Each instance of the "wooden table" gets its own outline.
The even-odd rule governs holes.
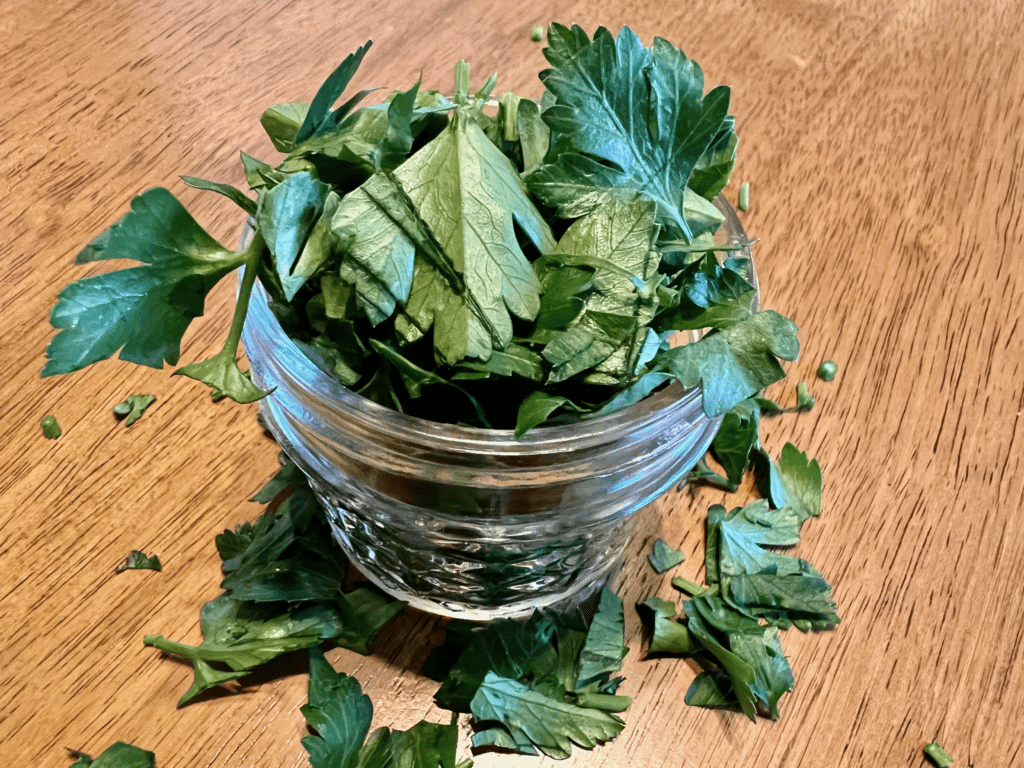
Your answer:
[[[498,70],[499,88],[540,95],[541,45],[530,41],[530,26],[554,20],[633,27],[645,41],[667,36],[703,65],[709,84],[730,83],[742,143],[729,197],[748,180],[754,202],[742,220],[754,236],[765,302],[802,326],[803,355],[771,393],[790,406],[796,381],[808,381],[818,403],[811,412],[767,421],[763,441],[774,455],[790,439],[823,463],[825,513],[807,525],[799,551],[832,581],[844,621],[835,633],[783,636],[797,681],[777,723],[690,708],[682,700],[696,668],[685,660],[644,661],[638,617],[629,609],[625,692],[636,697],[621,737],[594,752],[579,751],[565,764],[592,767],[921,766],[923,744],[938,738],[963,765],[993,768],[1024,764],[1024,421],[1024,14],[1019,3],[919,0],[642,3],[486,2],[265,3],[261,2],[6,0],[0,22],[0,425],[0,754],[5,765],[64,766],[67,746],[95,754],[119,739],[156,751],[160,768],[301,766],[305,681],[302,658],[253,676],[245,692],[174,709],[192,672],[141,643],[147,632],[198,642],[198,607],[219,592],[214,533],[258,514],[246,500],[276,468],[275,448],[260,436],[252,407],[211,403],[202,386],[113,360],[71,376],[40,380],[50,309],[62,285],[89,272],[72,264],[76,251],[124,212],[132,194],[167,184],[215,236],[233,243],[241,221],[229,202],[185,188],[178,173],[243,183],[237,151],[275,158],[257,118],[270,103],[304,99],[339,60],[370,36],[376,40],[359,80],[403,87],[422,70],[424,83],[447,86],[455,60],[471,59],[476,75]],[[329,654],[336,667],[355,675],[376,704],[375,724],[407,728],[420,719],[445,720],[419,667],[443,633],[436,618],[408,611],[367,658],[340,649]],[[722,492],[671,493],[630,548],[631,564],[618,582],[626,603],[673,590],[642,561],[654,534],[686,549],[683,576],[701,578],[704,515]],[[234,287],[225,280],[185,339],[183,362],[213,353],[227,327]],[[157,404],[130,430],[112,418],[110,406],[136,391],[156,393]],[[133,547],[160,553],[163,573],[113,571]],[[53,412],[65,428],[59,441],[44,440],[38,421]],[[824,384],[812,375],[825,357],[839,362],[837,380]],[[507,766],[532,760],[488,753],[476,765]]]

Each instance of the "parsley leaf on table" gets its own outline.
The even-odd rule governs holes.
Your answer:
[[[662,539],[658,538],[654,543],[653,552],[648,555],[648,559],[651,565],[657,573],[662,574],[680,564],[685,560],[685,555],[681,552],[672,548]]]
[[[113,412],[118,419],[125,419],[125,427],[130,426],[136,422],[156,399],[156,395],[144,394],[138,395],[130,395],[124,401],[113,406]]]
[[[310,648],[310,663],[308,703],[301,710],[309,726],[317,734],[303,737],[302,744],[309,754],[310,764],[315,768],[401,768],[456,768],[455,760],[458,732],[455,724],[443,725],[421,721],[405,732],[381,727],[367,738],[373,712],[372,701],[363,693],[356,678],[336,672],[326,659],[321,648]]]
[[[770,497],[773,505],[777,507],[788,507],[803,519],[819,515],[821,511],[822,477],[821,468],[817,460],[809,460],[806,453],[801,451],[790,442],[783,447],[778,464],[770,462]]]
[[[615,737],[624,727],[623,721],[613,715],[600,710],[582,707],[549,697],[516,680],[502,677],[489,670],[471,702],[472,711],[478,722],[500,722],[509,732],[516,745],[523,743],[524,739],[548,756],[558,759],[567,758],[571,752],[571,743],[590,749],[599,743]]]
[[[115,573],[121,573],[127,570],[136,569],[145,569],[157,571],[161,571],[162,567],[158,555],[146,556],[141,550],[132,550],[124,562],[115,568]]]
[[[116,742],[103,751],[100,755],[95,758],[76,750],[69,750],[76,761],[68,768],[156,768],[155,756],[153,752],[143,750],[133,745],[123,742]]]

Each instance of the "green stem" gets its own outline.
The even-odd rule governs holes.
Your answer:
[[[625,710],[631,705],[632,701],[631,697],[625,696],[582,692],[577,695],[577,704],[581,707],[597,709],[608,712],[620,712]]]
[[[706,588],[700,586],[682,577],[676,577],[672,579],[672,586],[692,596],[696,596],[701,594],[706,591]]]
[[[228,357],[233,361],[237,358],[237,351],[240,341],[250,298],[258,270],[259,261],[267,245],[260,231],[256,229],[252,241],[244,252],[244,272],[232,320],[231,329],[223,347],[217,356]]]
[[[142,639],[145,645],[155,647],[163,651],[187,658],[191,659],[195,659],[195,647],[181,644],[167,639],[161,635],[147,635]]]

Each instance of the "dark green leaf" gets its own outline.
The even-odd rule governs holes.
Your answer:
[[[326,257],[330,247],[326,241],[332,211],[327,213],[328,218],[319,228],[319,236],[314,241],[310,254],[303,251],[324,210],[331,189],[306,171],[290,175],[267,193],[258,220],[258,226],[273,257],[275,268],[287,299],[291,300],[308,277]],[[338,196],[332,198],[333,210],[338,207]]]
[[[78,759],[69,768],[156,768],[155,754],[124,742],[115,742],[94,759],[84,753],[74,750],[69,750],[72,756]]]
[[[317,606],[269,615],[247,603],[222,595],[202,606],[200,624],[204,638],[200,646],[189,646],[167,640],[164,636],[147,635],[143,641],[166,652],[186,658],[194,665],[195,677],[192,685],[179,701],[179,706],[183,706],[204,690],[227,681],[241,677],[256,667],[284,653],[316,645],[338,633],[339,625],[338,613]],[[226,664],[230,671],[215,669],[212,664]]]
[[[221,278],[243,264],[243,255],[222,247],[200,227],[168,190],[155,187],[132,200],[132,210],[98,237],[77,256],[78,263],[112,259],[132,259],[146,264],[82,279],[63,288],[50,317],[52,325],[62,331],[49,343],[43,376],[70,372],[109,357],[120,349],[120,359],[159,368],[165,361],[173,365],[179,359],[181,338],[192,319],[201,315],[206,294]]]
[[[614,738],[624,727],[621,719],[600,710],[584,708],[550,698],[512,679],[488,672],[472,700],[471,711],[478,721],[500,723],[508,729],[517,744],[522,740],[515,736],[521,734],[546,755],[558,759],[564,759],[570,755],[572,742],[589,750],[599,743]]]
[[[657,573],[662,574],[673,568],[681,563],[685,561],[685,555],[681,552],[670,547],[663,539],[657,538],[654,544],[653,552],[648,555],[648,559],[651,565]]]
[[[717,659],[722,668],[730,677],[739,707],[751,721],[755,721],[757,712],[757,697],[755,693],[756,684],[754,670],[750,663],[724,646],[703,622],[693,607],[693,600],[684,604],[688,620],[688,628],[696,640]]]
[[[776,575],[772,573],[740,574],[730,579],[726,593],[729,603],[747,615],[764,619],[784,629],[794,624],[800,628],[806,628],[807,624],[816,629],[832,628],[840,623],[836,605],[832,598],[831,586],[817,574],[798,574]]]
[[[275,499],[285,489],[294,486],[299,486],[305,483],[305,476],[297,465],[290,460],[286,460],[280,468],[257,493],[250,501],[267,504]]]
[[[421,721],[406,731],[391,731],[391,765],[395,768],[454,768],[458,735],[457,725],[444,725]]]
[[[145,569],[157,571],[161,571],[162,567],[158,555],[146,556],[142,551],[136,550],[132,550],[123,563],[115,568],[115,572],[120,573],[130,569]]]
[[[130,426],[140,418],[146,410],[156,399],[156,395],[146,394],[128,396],[126,400],[114,406],[112,410],[117,418],[125,420],[125,427]]]
[[[309,702],[300,709],[308,724],[318,735],[304,737],[301,741],[309,756],[310,764],[315,768],[348,768],[361,748],[369,731],[373,710],[369,697],[363,694],[358,681],[349,676],[335,671],[327,661],[321,649],[313,646],[310,650]]]
[[[206,360],[191,364],[175,370],[172,375],[183,375],[208,385],[213,389],[212,398],[217,399],[227,397],[239,403],[252,403],[265,397],[270,393],[259,388],[238,368],[237,359],[232,355],[221,352]]]
[[[751,451],[759,444],[759,430],[761,410],[753,398],[741,402],[726,413],[711,445],[712,452],[725,471],[729,481],[735,484],[740,482],[750,462]]]
[[[726,116],[717,134],[696,164],[689,180],[689,185],[696,193],[709,200],[713,200],[727,185],[734,164],[738,140],[734,130],[735,119],[731,116]]]
[[[58,421],[54,415],[47,415],[41,419],[41,426],[44,436],[48,439],[56,439],[60,437],[62,433],[62,431]]]
[[[801,560],[765,550],[761,546],[789,547],[799,542],[802,517],[787,508],[769,510],[767,500],[758,500],[742,508],[736,508],[723,517],[716,517],[718,578],[749,574],[756,574],[771,569],[780,576],[802,573]]]
[[[701,647],[693,638],[686,626],[674,620],[677,609],[675,603],[656,597],[652,597],[640,605],[650,611],[652,620],[649,626],[651,639],[649,653],[667,653],[688,655],[698,652]]]
[[[817,460],[809,460],[806,454],[791,443],[787,443],[782,450],[778,464],[770,463],[770,495],[772,503],[775,507],[787,507],[800,516],[801,521],[821,513],[822,478],[821,468]]]
[[[628,652],[624,639],[624,611],[622,601],[608,588],[604,587],[601,592],[598,608],[591,623],[580,657],[581,664],[578,678],[575,685],[576,690],[595,688],[608,679],[611,673],[620,670],[622,661]]]
[[[772,311],[762,311],[728,328],[708,334],[696,342],[673,348],[656,358],[661,369],[671,371],[686,388],[702,385],[704,412],[710,416],[725,412],[771,383],[782,378],[784,372],[777,358],[794,360],[799,352],[795,323]]]
[[[518,412],[515,433],[516,439],[520,439],[531,429],[547,420],[549,416],[561,407],[572,406],[571,402],[564,397],[550,395],[541,391],[535,391],[526,397],[520,405]]]
[[[639,402],[651,393],[672,379],[673,375],[660,372],[651,372],[643,375],[632,384],[621,391],[590,414],[587,414],[585,418],[591,418],[610,414]]]
[[[298,144],[318,134],[336,127],[355,104],[348,103],[331,113],[331,108],[344,91],[373,41],[367,41],[364,45],[348,56],[328,78],[319,89],[306,112],[302,123],[292,140],[294,144]]]
[[[688,705],[714,709],[722,709],[740,711],[737,699],[733,691],[731,679],[727,673],[718,668],[700,672],[687,691],[684,702]]]
[[[254,216],[257,211],[257,203],[241,191],[229,184],[211,181],[196,177],[184,175],[180,177],[188,186],[209,191],[213,191],[226,197],[235,203],[250,216]]]
[[[555,67],[540,74],[545,85],[556,97],[555,105],[545,110],[542,117],[552,130],[552,149],[547,162],[530,182],[535,192],[564,217],[577,217],[613,197],[623,200],[635,194],[657,203],[659,221],[688,239],[694,235],[681,206],[692,170],[720,130],[728,113],[729,89],[719,86],[702,99],[703,79],[701,69],[667,41],[657,37],[652,50],[644,48],[632,30],[624,28],[616,40],[602,27],[585,47],[575,29],[544,51]]]

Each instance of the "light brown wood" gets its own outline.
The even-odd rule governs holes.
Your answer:
[[[40,379],[50,309],[62,285],[91,271],[73,264],[74,253],[123,212],[133,193],[167,184],[224,243],[238,238],[241,219],[226,201],[186,189],[176,176],[185,173],[241,184],[237,151],[275,157],[257,121],[264,106],[307,97],[330,68],[369,36],[377,39],[360,75],[384,86],[404,85],[422,71],[425,84],[446,85],[458,58],[471,59],[476,74],[499,70],[499,88],[540,95],[541,46],[529,40],[531,26],[552,20],[632,27],[647,41],[665,35],[703,65],[709,84],[732,84],[741,144],[731,197],[742,180],[752,183],[752,207],[742,218],[753,236],[766,305],[793,317],[802,328],[803,356],[772,394],[791,405],[796,381],[808,381],[819,404],[809,413],[768,420],[763,442],[774,455],[790,440],[822,461],[825,479],[824,514],[808,524],[799,550],[833,582],[844,621],[835,633],[783,635],[797,681],[776,723],[689,708],[681,700],[696,670],[687,660],[644,661],[637,615],[629,610],[625,693],[635,696],[622,736],[592,753],[579,750],[565,765],[727,768],[743,766],[921,766],[923,744],[938,738],[962,766],[1005,767],[1024,764],[1024,421],[1024,101],[1023,12],[1018,2],[950,0],[611,2],[446,2],[304,3],[6,0],[0,18],[0,552],[0,755],[5,765],[66,766],[65,746],[96,754],[117,739],[155,750],[160,768],[305,766],[302,661],[254,677],[244,692],[174,709],[191,671],[141,644],[147,632],[198,642],[198,608],[219,591],[213,535],[258,513],[246,500],[275,467],[276,447],[261,437],[251,408],[211,403],[200,385],[115,361],[67,377]],[[376,704],[375,724],[407,728],[422,717],[445,720],[418,668],[442,632],[433,617],[407,611],[369,657],[332,651],[334,665],[355,675]],[[723,493],[671,493],[645,521],[619,585],[627,603],[673,592],[642,560],[656,534],[687,550],[682,575],[700,578],[705,509]],[[223,284],[186,338],[183,361],[212,353],[227,326],[234,286]],[[112,419],[110,406],[136,391],[156,393],[158,401],[131,430]],[[160,553],[164,571],[113,573],[132,547]],[[65,432],[58,441],[43,440],[38,420],[56,413]],[[825,357],[841,366],[832,384],[812,378]],[[476,765],[497,768],[529,760],[488,753]]]

